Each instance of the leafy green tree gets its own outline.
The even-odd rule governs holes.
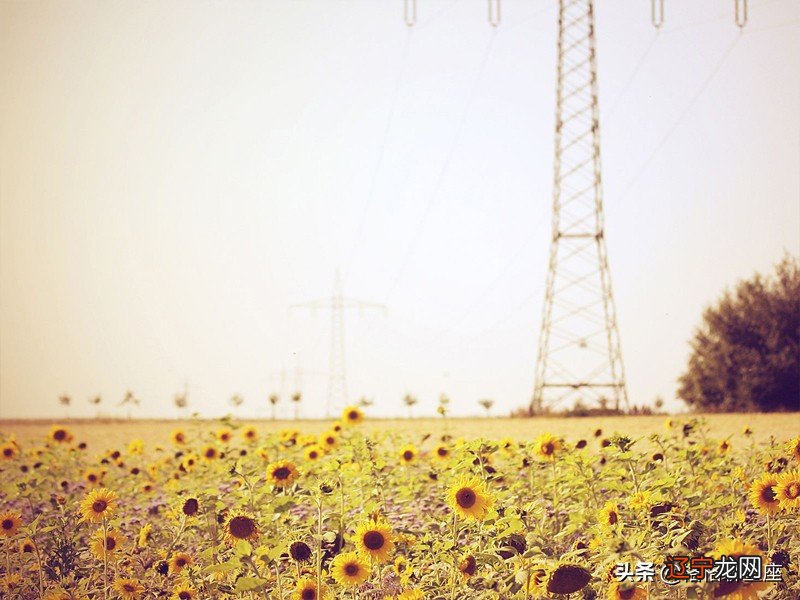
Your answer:
[[[787,255],[777,266],[774,276],[767,277],[757,274],[751,279],[739,282],[733,292],[726,290],[719,302],[704,311],[702,322],[690,343],[691,353],[686,371],[679,379],[678,396],[694,409],[705,411],[770,411],[797,410],[800,406],[800,261]]]

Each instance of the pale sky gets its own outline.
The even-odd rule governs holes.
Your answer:
[[[418,25],[404,26],[401,0],[266,0],[258,2],[98,1],[0,1],[0,417],[64,417],[58,395],[73,396],[70,416],[92,416],[87,398],[100,393],[110,415],[128,387],[141,399],[140,416],[175,416],[170,399],[188,382],[191,408],[207,415],[225,414],[232,394],[243,395],[242,416],[266,416],[269,392],[291,393],[295,368],[302,368],[303,416],[321,416],[325,404],[330,333],[329,313],[288,310],[289,305],[330,295],[335,269],[342,271],[346,296],[387,304],[388,313],[349,311],[346,323],[347,378],[351,398],[374,397],[374,415],[406,414],[400,399],[409,391],[420,398],[417,414],[434,414],[439,393],[450,395],[454,414],[479,413],[479,398],[494,398],[496,415],[530,402],[548,256],[552,196],[557,6],[554,0],[502,0],[502,25],[488,26],[485,0],[418,0]],[[631,403],[650,404],[658,394],[671,402],[702,310],[738,279],[770,270],[785,252],[800,254],[800,5],[794,0],[749,0],[749,22],[742,32],[734,25],[732,0],[666,1],[666,22],[658,34],[650,22],[649,1],[603,0],[596,7],[602,154],[607,243]]]

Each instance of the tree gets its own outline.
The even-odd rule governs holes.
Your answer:
[[[229,402],[235,409],[237,408],[243,404],[244,400],[242,396],[238,394],[234,394],[229,400]]]
[[[800,393],[800,260],[787,256],[777,265],[774,276],[766,278],[757,273],[752,279],[739,282],[733,293],[726,289],[719,303],[704,310],[703,320],[690,343],[691,352],[686,371],[679,379],[678,396],[694,409],[709,411],[768,411],[797,410]]]
[[[302,399],[302,393],[298,391],[291,395],[291,400],[294,404],[295,408],[294,409],[294,419],[297,420],[299,419],[299,409],[300,403]]]
[[[494,403],[494,400],[490,399],[486,398],[488,399],[482,399],[478,401],[478,404],[483,407],[486,411],[488,417],[491,409]]]
[[[99,406],[102,400],[101,395],[99,395],[99,394],[88,399],[89,403],[97,407],[96,418],[99,418],[100,415]]]
[[[271,409],[271,420],[275,421],[276,417],[276,407],[279,401],[279,396],[276,394],[271,394],[268,399]]]
[[[403,399],[404,404],[408,407],[409,415],[409,419],[413,418],[412,411],[412,407],[419,402],[414,396],[410,394],[406,394]]]
[[[127,418],[130,419],[132,418],[131,410],[131,406],[135,406],[138,407],[140,403],[140,400],[136,398],[134,394],[131,390],[127,390],[123,398],[118,406],[128,406]]]
[[[65,394],[62,394],[58,399],[60,404],[65,407],[65,413],[68,419],[69,410],[68,412],[69,407],[71,402],[71,397]]]

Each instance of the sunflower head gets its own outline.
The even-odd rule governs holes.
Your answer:
[[[123,578],[119,578],[114,581],[113,587],[123,600],[139,600],[145,591],[144,587],[137,579]]]
[[[80,511],[82,515],[82,521],[91,522],[98,522],[113,515],[116,508],[116,493],[105,488],[99,488],[91,490],[80,504]]]
[[[186,435],[184,431],[179,429],[171,431],[170,438],[173,444],[178,445],[183,445],[186,443],[187,439]]]
[[[51,440],[57,443],[67,443],[71,442],[74,438],[70,431],[66,427],[59,425],[53,425],[48,436],[50,440]]]
[[[316,578],[306,577],[299,580],[292,596],[292,600],[325,600],[331,596],[325,584],[318,588]]]
[[[605,529],[615,529],[622,524],[617,504],[611,501],[607,501],[603,507],[598,513],[598,519],[601,526]]]
[[[231,430],[227,428],[222,428],[216,431],[216,436],[217,440],[222,444],[228,444],[232,440],[233,434]]]
[[[609,600],[646,600],[648,596],[647,591],[639,584],[632,582],[621,582],[616,580],[610,581],[608,595]]]
[[[553,594],[572,594],[582,589],[588,584],[592,577],[590,571],[578,565],[570,564],[560,564],[553,569],[549,574],[546,585],[547,591]]]
[[[196,515],[199,511],[199,501],[194,497],[190,497],[183,502],[181,509],[182,513],[187,516],[192,516]]]
[[[18,456],[19,452],[19,448],[15,442],[10,441],[5,443],[0,446],[0,459],[5,460],[13,460]]]
[[[19,529],[22,523],[21,514],[17,512],[7,512],[0,514],[0,535],[7,538],[13,537],[19,533]]]
[[[468,579],[474,575],[477,571],[477,562],[475,557],[471,554],[468,554],[463,557],[458,566],[459,571],[464,579]]]
[[[101,560],[112,560],[116,557],[116,553],[120,550],[125,541],[124,537],[114,530],[110,529],[104,532],[101,528],[93,534],[90,548],[95,557]]]
[[[319,460],[324,454],[324,450],[320,446],[314,445],[310,445],[305,448],[304,453],[305,457],[307,461],[312,462]]]
[[[258,436],[258,432],[255,426],[249,425],[242,428],[241,435],[243,440],[248,443],[253,443],[257,440]]]
[[[225,532],[227,536],[231,541],[244,540],[251,540],[257,538],[258,534],[258,528],[254,519],[244,515],[234,515],[229,518],[225,525]]]
[[[465,518],[469,518],[477,520],[483,520],[486,516],[493,503],[493,499],[487,490],[485,484],[480,480],[476,478],[462,479],[455,485],[450,488],[448,495],[448,501],[450,505],[457,514]]]
[[[442,461],[447,461],[451,456],[451,451],[448,445],[441,443],[434,447],[432,454],[435,459]]]
[[[762,581],[751,582],[735,581],[722,581],[714,586],[713,597],[737,598],[743,600],[758,599],[758,593],[766,589],[769,584]],[[759,557],[764,564],[764,554],[755,546],[746,543],[738,539],[727,539],[718,543],[711,555],[716,559],[728,557],[736,561],[743,556],[752,556]]]
[[[355,425],[361,423],[364,419],[364,415],[362,410],[356,406],[352,405],[346,407],[343,411],[342,416],[342,420],[345,424],[350,425]]]
[[[312,558],[313,552],[310,546],[305,542],[301,540],[295,540],[289,544],[289,554],[292,559],[293,560],[299,563],[309,562]]]
[[[800,435],[792,440],[788,441],[786,447],[788,452],[796,461],[800,462]]]
[[[333,431],[330,431],[320,436],[318,441],[319,445],[328,450],[334,449],[338,444],[338,437],[337,433]]]
[[[558,454],[561,450],[563,446],[562,442],[557,438],[548,432],[545,432],[538,437],[534,442],[533,449],[534,453],[540,460],[549,461],[555,461]]]
[[[215,460],[220,457],[220,452],[215,446],[211,445],[206,445],[201,452],[202,458],[207,461],[211,461]]]
[[[415,461],[418,453],[415,447],[411,445],[408,445],[400,450],[399,456],[401,463],[405,464],[409,464]]]
[[[299,472],[292,462],[285,460],[269,464],[267,468],[267,480],[275,487],[279,488],[290,487],[295,480],[299,476]]]
[[[369,575],[369,565],[355,552],[339,553],[332,561],[330,565],[330,573],[334,580],[339,584],[347,587],[351,587],[359,585],[365,581]]]
[[[180,573],[182,571],[193,564],[193,560],[190,555],[182,552],[175,552],[170,558],[168,562],[169,566],[169,571],[174,574]]]
[[[366,557],[379,564],[387,562],[394,548],[394,544],[391,527],[386,523],[379,520],[370,520],[358,526],[352,539],[356,547],[358,553]]]
[[[751,484],[750,488],[749,497],[751,502],[756,509],[763,514],[773,515],[778,512],[780,505],[777,494],[774,489],[778,482],[777,475],[770,473],[765,473],[758,479]]]
[[[796,468],[785,472],[778,476],[776,485],[774,489],[778,501],[780,506],[783,510],[797,510],[800,506],[800,468]]]
[[[173,590],[171,595],[170,600],[196,600],[198,596],[197,595],[197,591],[192,587],[186,583],[179,583]]]
[[[731,447],[730,441],[726,439],[719,442],[717,449],[719,455],[726,455],[730,451]]]

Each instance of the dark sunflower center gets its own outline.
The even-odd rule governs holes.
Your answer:
[[[175,439],[179,442],[183,442],[185,438],[183,434],[177,434],[175,437]]]
[[[53,436],[55,440],[60,441],[64,440],[66,437],[66,431],[60,429],[55,431]]]
[[[357,420],[359,416],[359,413],[356,411],[350,411],[348,414],[348,418],[351,420]]]
[[[4,448],[3,452],[4,456],[11,456],[13,453],[12,449],[10,448]]]
[[[448,450],[445,448],[439,448],[437,451],[437,452],[439,456],[445,456],[448,454]]]
[[[621,600],[629,600],[634,598],[636,589],[632,587],[627,589],[620,589],[618,595]]]
[[[182,568],[182,567],[186,566],[187,562],[186,558],[180,557],[176,560],[176,564],[177,566]]]
[[[617,523],[618,519],[616,512],[612,511],[609,514],[608,518],[609,524],[613,525]]]
[[[205,455],[208,458],[212,458],[215,456],[216,452],[214,449],[210,448],[206,450]]]
[[[279,467],[273,471],[273,475],[276,479],[280,480],[284,480],[288,478],[290,474],[290,470],[286,467]]]
[[[106,538],[106,542],[105,546],[107,550],[112,551],[114,550],[117,544],[116,539],[110,536]]]
[[[13,528],[14,524],[13,520],[9,519],[4,519],[2,522],[2,528],[6,530],[9,530]]]
[[[326,443],[330,445],[333,445],[335,442],[335,438],[331,436],[326,438]]]
[[[413,457],[414,455],[412,451],[408,450],[407,450],[403,452],[403,459],[407,461],[410,461]]]
[[[771,486],[765,486],[762,490],[761,496],[764,501],[769,503],[776,502],[776,497]]]
[[[312,588],[307,588],[302,591],[301,595],[301,599],[304,600],[315,600],[317,595],[316,594],[316,590]]]
[[[357,575],[359,571],[359,567],[357,564],[353,563],[349,563],[344,566],[344,572],[349,576],[353,576]]]
[[[800,494],[800,483],[793,482],[787,486],[786,491],[786,496],[790,499],[796,499]]]
[[[92,510],[97,513],[100,513],[105,511],[108,505],[105,500],[95,500],[92,505]]]
[[[543,454],[548,455],[552,454],[554,451],[554,446],[552,442],[547,442],[547,443],[541,445],[541,450]]]
[[[312,450],[309,454],[309,456],[311,459],[315,459],[318,457],[318,453],[317,452]]]
[[[199,504],[197,499],[191,498],[184,503],[182,511],[186,516],[191,516],[197,513],[199,509]]]
[[[742,586],[742,581],[723,581],[718,584],[714,589],[713,596],[718,597],[726,596],[731,594],[737,590]]]
[[[470,555],[463,560],[460,565],[460,570],[464,573],[471,576],[475,573],[477,566],[476,561],[474,557]]]
[[[190,592],[184,591],[180,591],[182,592],[179,592],[178,596],[180,600],[191,600],[192,598]]]
[[[136,587],[133,584],[129,583],[124,583],[122,587],[123,587],[124,591],[127,592],[132,593],[136,591]]]
[[[34,551],[34,547],[30,544],[25,544],[23,548],[23,551],[27,553],[33,552]]]
[[[468,509],[475,505],[477,498],[475,491],[469,488],[462,488],[456,492],[456,500],[459,506],[465,509]]]
[[[243,539],[252,536],[255,532],[255,524],[252,519],[245,517],[234,517],[229,524],[229,530],[232,536],[238,538]]]
[[[95,474],[91,474],[87,477],[90,482],[94,482],[97,480],[97,476]]]
[[[376,531],[369,531],[364,534],[363,538],[363,542],[366,547],[371,550],[378,550],[384,546],[385,542],[384,536],[380,532]]]

